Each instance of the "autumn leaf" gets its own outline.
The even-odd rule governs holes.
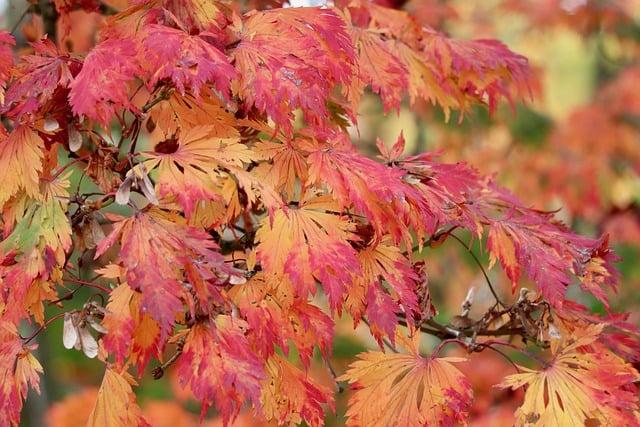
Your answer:
[[[203,307],[207,307],[215,293],[212,287],[230,277],[221,255],[214,251],[217,247],[206,232],[187,226],[175,217],[167,216],[159,211],[150,211],[124,220],[116,224],[111,234],[98,245],[95,258],[100,256],[119,239],[121,244],[119,257],[126,272],[127,283],[134,289],[142,293],[141,310],[149,314],[159,323],[162,334],[161,341],[166,338],[173,326],[176,314],[184,307],[181,297],[186,291],[182,284],[185,278],[184,268],[193,267],[190,271],[192,283],[197,280],[202,282],[203,286],[197,288]]]
[[[308,374],[300,370],[281,356],[274,355],[267,361],[265,369],[267,377],[264,381],[261,396],[262,408],[266,421],[276,420],[279,425],[290,424],[298,424],[303,421],[312,426],[324,426],[324,404],[334,410],[334,405],[332,391],[326,387],[315,383]]]
[[[5,94],[6,84],[10,77],[10,72],[14,64],[14,60],[12,47],[15,45],[15,40],[11,34],[5,30],[0,31],[0,105],[5,104]]]
[[[310,153],[307,159],[309,166],[309,182],[317,185],[321,182],[328,186],[340,209],[353,207],[357,213],[364,214],[380,237],[384,234],[389,234],[395,242],[405,240],[408,245],[411,238],[408,233],[408,228],[412,221],[410,210],[414,206],[423,211],[426,200],[403,181],[404,171],[388,167],[372,160],[358,153],[351,147],[336,140],[336,143],[319,144],[314,151]]]
[[[359,360],[352,363],[346,373],[339,377],[337,381],[348,381],[353,391],[349,401],[347,426],[419,426],[430,425],[437,426],[464,422],[472,401],[472,389],[468,381],[454,365],[464,359],[453,357],[424,357],[419,354],[416,339],[410,340],[404,339],[403,343],[408,346],[409,354],[396,353],[386,354],[375,350],[358,355]]]
[[[259,405],[260,399],[261,382],[265,377],[263,363],[251,349],[243,331],[246,327],[246,323],[239,319],[233,319],[228,316],[218,316],[215,321],[207,324],[198,324],[191,328],[186,337],[183,352],[175,364],[182,387],[189,387],[195,397],[202,402],[201,419],[212,404],[222,413],[225,424],[234,420],[245,400],[250,400],[255,405]]]
[[[67,88],[73,79],[72,73],[80,69],[80,61],[72,60],[69,55],[62,55],[50,39],[44,39],[32,44],[35,54],[23,56],[17,65],[14,79],[7,90],[5,102],[2,109],[18,119],[25,114],[33,113],[52,98],[57,88]]]
[[[412,313],[418,312],[416,291],[419,278],[417,274],[413,269],[410,262],[392,242],[390,236],[385,236],[379,241],[373,241],[362,249],[358,254],[363,274],[356,279],[353,285],[349,290],[345,305],[356,323],[366,313],[373,334],[382,346],[382,335],[388,336],[393,341],[395,337],[395,330],[397,323],[397,314],[401,312],[408,314],[408,321],[412,322]]]
[[[386,111],[400,108],[401,95],[408,88],[408,69],[392,51],[391,46],[385,43],[380,35],[375,32],[353,26],[348,26],[357,54],[358,75],[352,79],[347,95],[353,104],[352,109],[356,112],[360,98],[365,86],[370,85],[372,90],[380,95]]]
[[[264,273],[260,272],[244,284],[232,287],[229,292],[230,299],[238,307],[240,316],[245,319],[249,326],[247,337],[253,346],[266,358],[275,352],[275,346],[279,346],[285,354],[288,354],[290,342],[296,348],[303,364],[308,367],[317,346],[325,357],[329,357],[332,348],[333,320],[318,307],[306,301],[295,298],[295,292],[290,282],[272,278],[266,278]],[[277,328],[272,327],[279,324]]]
[[[458,40],[449,38],[435,31],[425,31],[423,40],[424,50],[430,63],[436,64],[438,75],[451,82],[451,87],[455,87],[459,92],[458,99],[473,98],[477,100],[487,97],[490,110],[494,110],[500,98],[505,97],[510,101],[519,98],[531,98],[536,84],[527,60],[524,56],[513,53],[502,43],[495,40]],[[465,100],[460,103],[463,110],[470,100]],[[440,82],[446,88],[446,83]]]
[[[21,217],[16,218],[18,222],[7,237],[0,242],[0,259],[6,259],[0,266],[0,281],[13,284],[4,288],[0,293],[4,306],[3,315],[5,320],[14,320],[22,318],[28,309],[37,308],[37,304],[31,300],[33,287],[41,286],[40,281],[47,281],[53,279],[59,272],[58,267],[63,264],[66,250],[71,247],[71,229],[64,207],[55,194],[45,194],[43,201],[30,201],[22,204]],[[59,189],[63,193],[62,188],[69,183],[64,183]]]
[[[236,77],[236,70],[229,63],[224,53],[219,50],[207,41],[207,37],[215,40],[215,34],[203,32],[197,35],[190,35],[181,30],[169,28],[162,25],[150,25],[145,28],[146,33],[142,42],[142,47],[145,53],[145,64],[151,76],[149,80],[149,86],[154,87],[157,82],[164,79],[168,79],[172,81],[180,93],[184,95],[186,89],[190,89],[197,98],[201,88],[205,83],[212,83],[220,95],[225,98],[229,97],[231,80]]]
[[[181,132],[187,132],[193,128],[205,125],[211,129],[211,135],[220,138],[236,138],[240,135],[236,127],[238,122],[233,114],[226,109],[217,98],[211,94],[209,90],[203,88],[200,100],[188,94],[182,95],[174,92],[167,100],[161,102],[149,112],[149,117],[146,126],[156,141],[164,139],[172,135],[177,135]]]
[[[74,114],[87,117],[98,122],[104,126],[108,125],[116,110],[122,108],[136,110],[128,96],[127,86],[140,72],[137,56],[138,47],[132,39],[122,38],[124,39],[106,39],[99,44],[86,56],[81,70],[70,85],[69,100]]]
[[[20,413],[23,405],[23,401],[26,397],[28,388],[32,388],[39,393],[39,376],[43,371],[42,367],[31,353],[35,346],[24,346],[19,336],[16,328],[12,323],[2,320],[0,324],[0,352],[2,356],[0,363],[0,374],[3,380],[0,386],[0,424],[8,426],[13,425],[18,425],[20,420]]]
[[[286,274],[293,283],[298,295],[303,298],[315,292],[315,278],[321,283],[333,309],[339,309],[348,287],[360,270],[355,250],[345,241],[357,239],[352,232],[354,226],[333,212],[337,207],[330,197],[317,197],[302,201],[298,207],[285,210],[278,210],[273,219],[265,218],[255,237],[258,242],[257,252],[267,274],[282,275]]]
[[[102,325],[107,331],[101,341],[107,351],[115,356],[117,366],[122,367],[125,359],[129,355],[135,324],[131,308],[131,301],[134,295],[134,291],[124,282],[111,291],[109,301],[106,306],[106,313],[102,322]]]
[[[516,412],[518,425],[536,426],[557,425],[582,425],[589,422],[595,422],[601,425],[639,425],[640,415],[637,395],[630,386],[640,378],[638,372],[630,365],[620,358],[596,343],[604,325],[591,325],[582,329],[577,329],[555,346],[553,358],[548,365],[539,370],[520,367],[522,372],[508,376],[499,387],[516,389],[527,386],[523,404]]]
[[[236,23],[234,28],[240,40],[232,54],[239,74],[235,90],[248,106],[253,106],[269,115],[277,125],[289,133],[292,129],[293,110],[300,108],[311,123],[320,125],[329,119],[329,113],[326,105],[332,88],[339,83],[348,83],[351,78],[354,51],[343,21],[332,10],[316,8],[290,8],[255,13],[242,23]]]
[[[505,272],[512,282],[512,292],[515,292],[516,287],[521,274],[520,267],[516,254],[516,248],[513,241],[509,238],[501,223],[495,223],[489,230],[487,241],[487,247],[490,257],[490,269],[499,258]]]
[[[220,180],[216,170],[230,166],[242,167],[244,163],[250,163],[254,156],[247,146],[240,143],[238,137],[228,138],[217,137],[215,127],[205,126],[197,126],[192,128],[183,130],[179,135],[173,135],[155,145],[155,151],[147,154],[150,159],[145,164],[148,170],[157,170],[158,174],[157,186],[160,196],[175,195],[187,216],[190,216],[198,201],[222,199],[221,191],[217,187]]]
[[[136,402],[136,398],[131,386],[136,385],[126,372],[119,373],[109,368],[107,368],[100,388],[98,392],[96,403],[89,417],[87,424],[88,427],[108,427],[149,426],[142,416],[141,411]]]
[[[2,129],[0,136],[0,179],[3,184],[0,190],[0,207],[4,204],[10,197],[20,191],[33,198],[37,198],[39,191],[39,174],[42,170],[42,163],[44,143],[38,134],[26,125],[21,125],[8,134]]]
[[[572,276],[578,276],[584,289],[590,292],[608,306],[607,289],[616,290],[617,276],[613,271],[612,263],[618,259],[605,242],[576,236],[561,224],[553,221],[550,214],[544,213],[529,209],[520,206],[509,211],[500,218],[491,220],[487,245],[493,261],[499,259],[512,283],[514,291],[522,270],[535,282],[547,300],[559,308],[563,305],[566,288],[572,281]]]

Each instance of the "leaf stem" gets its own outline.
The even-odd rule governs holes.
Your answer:
[[[489,288],[497,303],[498,303],[503,307],[507,307],[502,301],[495,290],[487,273],[484,267],[479,259],[476,255],[472,250],[470,246],[468,245],[457,236],[454,234],[450,234],[451,238],[452,237],[464,247],[472,257],[475,262],[480,269],[487,283]]]

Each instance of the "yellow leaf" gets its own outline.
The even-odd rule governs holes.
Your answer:
[[[42,169],[43,148],[44,144],[38,134],[25,125],[21,125],[11,132],[8,136],[2,135],[0,139],[0,183],[0,207],[12,196],[21,190],[30,196],[36,198],[39,193],[39,173]]]
[[[106,369],[102,384],[99,390],[96,403],[87,423],[87,427],[118,427],[143,426],[148,425],[142,416],[140,410],[135,401],[135,395],[132,390],[130,382],[122,375],[110,369]]]
[[[472,389],[466,377],[452,364],[466,360],[461,358],[448,357],[444,358],[424,357],[419,354],[416,343],[409,343],[410,354],[387,354],[377,351],[372,351],[360,354],[359,360],[351,364],[348,370],[338,381],[348,381],[354,391],[349,400],[349,407],[347,413],[349,426],[399,426],[408,427],[449,425],[464,422],[472,400]]]
[[[515,389],[527,386],[523,404],[516,412],[517,425],[526,426],[581,426],[597,420],[597,425],[608,426],[629,425],[630,420],[639,421],[637,415],[638,407],[635,393],[630,394],[622,388],[640,379],[637,370],[620,358],[595,342],[602,330],[603,325],[591,325],[582,329],[576,329],[573,334],[555,348],[553,361],[541,371],[520,367],[522,372],[507,377],[498,387]]]
[[[315,383],[303,372],[280,356],[274,354],[268,361],[266,367],[267,377],[263,383],[261,398],[265,418],[270,421],[277,420],[279,424],[299,424],[304,419],[309,425],[314,426],[322,425],[324,420],[324,411],[321,405],[327,404],[333,407],[333,398],[331,390],[321,385]]]

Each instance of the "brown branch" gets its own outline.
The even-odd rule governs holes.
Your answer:
[[[176,361],[183,351],[185,340],[184,336],[178,340],[176,347],[176,352],[165,362],[161,365],[153,369],[152,372],[153,378],[157,380],[163,377],[164,373],[168,367]]]

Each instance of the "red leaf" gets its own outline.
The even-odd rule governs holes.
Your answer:
[[[180,383],[191,390],[196,398],[202,402],[201,418],[205,415],[209,406],[214,405],[221,412],[226,425],[236,417],[245,400],[249,400],[255,405],[259,405],[260,399],[261,382],[265,377],[263,363],[251,349],[243,331],[246,326],[244,321],[220,315],[214,323],[194,325],[186,337],[183,351],[176,363]]]
[[[289,133],[292,129],[293,111],[300,107],[310,123],[320,125],[328,119],[329,115],[326,104],[332,89],[338,83],[348,84],[351,78],[354,52],[343,21],[331,10],[315,8],[288,8],[254,13],[244,22],[235,25],[240,41],[233,53],[239,74],[236,91],[249,107],[254,106],[269,115],[277,125]]]
[[[204,231],[184,225],[178,217],[169,217],[158,211],[150,211],[122,221],[116,224],[110,236],[103,240],[97,248],[96,257],[101,255],[119,238],[121,242],[120,259],[126,271],[127,282],[134,289],[142,292],[141,309],[142,313],[148,313],[159,323],[162,343],[173,327],[176,314],[183,309],[182,297],[186,291],[181,282],[186,280],[192,282],[198,280],[206,284],[205,288],[199,288],[200,305],[207,311],[214,291],[209,292],[209,287],[213,287],[229,278],[229,272],[221,255],[214,251],[218,247]],[[183,272],[185,268],[190,268],[191,277],[184,277]]]
[[[10,76],[11,70],[14,64],[13,51],[12,47],[15,45],[15,40],[9,32],[5,30],[0,30],[0,105],[3,105],[5,101],[5,92],[6,84]]]
[[[5,103],[2,110],[19,119],[22,115],[32,113],[50,100],[58,87],[67,88],[72,80],[72,68],[79,68],[79,64],[70,59],[68,55],[62,55],[54,44],[48,39],[44,39],[32,44],[35,54],[23,56],[17,66],[16,73],[16,78],[11,84],[7,91]]]
[[[124,38],[120,39],[106,39],[93,48],[84,61],[83,67],[70,86],[69,100],[75,115],[87,117],[97,121],[104,126],[108,125],[117,109],[124,108],[135,110],[134,106],[129,99],[128,83],[132,81],[140,72],[137,57],[138,45],[131,39]]]
[[[159,80],[169,79],[173,82],[180,93],[184,95],[186,89],[191,89],[195,96],[199,95],[202,86],[208,83],[212,83],[219,93],[226,98],[229,98],[231,80],[236,77],[236,70],[229,63],[225,55],[215,47],[207,42],[206,38],[214,35],[210,33],[203,32],[198,35],[190,35],[180,30],[160,25],[150,25],[145,28],[146,34],[142,44],[146,61],[146,66],[151,75],[148,86],[153,88]]]
[[[0,385],[0,426],[18,425],[23,402],[27,395],[28,385],[39,393],[39,378],[38,374],[43,372],[40,364],[30,352],[31,348],[24,347],[15,326],[8,322],[0,321],[0,376],[1,380]]]

